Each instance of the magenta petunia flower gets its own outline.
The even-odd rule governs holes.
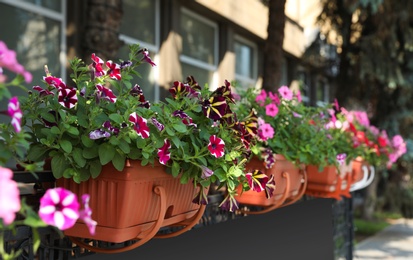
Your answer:
[[[109,73],[110,78],[117,80],[121,80],[121,76],[120,65],[109,60],[109,61],[106,62],[106,65],[109,69],[107,73],[108,75]]]
[[[267,94],[265,90],[261,90],[260,94],[256,96],[255,102],[256,101],[260,106],[264,106],[267,96]]]
[[[78,100],[76,93],[76,89],[75,88],[69,89],[71,88],[64,88],[59,90],[58,99],[59,104],[60,104],[65,107],[70,109],[74,107],[76,104]]]
[[[274,137],[274,131],[273,127],[269,124],[267,123],[263,123],[258,129],[258,134],[259,138],[265,141]]]
[[[83,194],[81,198],[82,200],[83,210],[82,208],[79,212],[79,219],[80,219],[85,222],[89,230],[90,234],[94,235],[97,223],[97,222],[92,219],[92,211],[90,207],[89,206],[89,202],[90,198],[89,194]]]
[[[19,104],[18,98],[15,96],[10,99],[8,105],[8,113],[11,118],[12,118],[11,123],[15,131],[18,133],[21,131],[21,119],[23,115]]]
[[[279,111],[277,106],[276,105],[271,103],[272,104],[269,104],[265,107],[266,111],[266,115],[269,116],[274,117],[278,114],[278,110]]]
[[[164,165],[170,160],[171,154],[169,150],[171,148],[171,144],[169,140],[165,139],[164,141],[164,145],[159,149],[157,154],[159,158],[159,162]]]
[[[338,154],[336,157],[337,161],[339,164],[340,165],[344,164],[347,156],[345,153],[340,153],[342,154]]]
[[[252,191],[260,192],[264,190],[269,178],[268,177],[268,176],[261,171],[259,170],[255,170],[252,172],[248,172],[246,175],[247,180],[250,187]]]
[[[219,158],[223,156],[224,155],[224,151],[225,145],[224,141],[216,136],[217,135],[212,135],[209,139],[209,141],[208,148],[211,154],[217,158]]]
[[[48,77],[43,77],[44,80],[48,85],[58,89],[63,89],[67,88],[66,85],[61,78],[59,78],[51,76],[46,76]]]
[[[156,66],[156,65],[149,56],[149,51],[146,49],[142,49],[142,52],[143,56],[142,61],[149,63],[152,67]]]
[[[14,221],[16,213],[20,210],[21,205],[20,200],[20,195],[17,183],[12,179],[13,173],[10,169],[6,168],[0,166],[0,188],[1,186],[0,193],[0,217],[5,225],[9,225]]]
[[[93,53],[92,52],[91,58],[93,62],[92,65],[94,69],[94,76],[96,77],[100,77],[106,74],[106,72],[103,68],[104,61]]]
[[[279,88],[278,91],[283,99],[288,100],[292,100],[293,98],[293,93],[287,86],[283,86]]]
[[[134,123],[134,128],[138,135],[140,136],[144,139],[149,137],[150,135],[149,128],[147,125],[147,121],[146,119],[141,117],[135,112],[131,114],[130,113],[129,120],[130,122]]]
[[[40,200],[39,216],[46,224],[55,226],[61,230],[65,230],[73,226],[79,217],[79,205],[78,200],[76,195],[70,191],[63,188],[55,188],[53,189],[48,189]]]
[[[297,89],[296,96],[298,102],[302,102],[302,99],[301,92],[302,91],[298,90]]]
[[[97,84],[96,87],[97,91],[97,95],[100,99],[101,98],[108,100],[113,103],[115,103],[117,99],[115,95],[113,94],[112,90],[105,87],[100,84]]]
[[[45,96],[50,95],[54,96],[54,93],[45,89],[44,89],[39,86],[33,86],[33,90],[34,90],[38,91],[40,96]]]
[[[280,104],[280,100],[277,94],[275,94],[271,92],[269,92],[269,97],[275,105],[279,105]]]
[[[32,75],[27,71],[25,71],[24,67],[20,64],[18,62],[16,58],[16,52],[12,50],[9,50],[6,44],[2,41],[0,41],[0,68],[6,68],[9,70],[18,74],[20,74],[24,77],[26,82],[29,83],[32,81]],[[0,82],[2,82],[6,80],[6,76],[2,75],[2,69],[0,72]]]

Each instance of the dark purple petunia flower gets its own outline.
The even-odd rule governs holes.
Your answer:
[[[259,170],[255,170],[252,172],[248,172],[246,175],[247,180],[250,187],[252,191],[260,192],[264,190],[269,178],[268,177],[266,174]]]
[[[204,100],[203,105],[203,111],[206,117],[207,117],[215,121],[221,119],[226,113],[227,109],[227,105],[226,100],[224,97],[216,96],[209,99]]]
[[[119,133],[119,128],[113,127],[110,122],[111,121],[106,121],[101,125],[105,128],[111,132],[113,133],[111,134],[118,135]]]
[[[187,115],[184,111],[180,110],[175,110],[177,111],[174,111],[172,115],[176,117],[180,117],[181,118],[183,123],[186,125],[190,126],[194,126],[197,127],[197,125],[193,123],[193,122],[192,118]]]
[[[59,90],[58,99],[59,104],[60,104],[65,107],[70,109],[74,107],[76,104],[78,100],[76,93],[76,89],[74,88],[71,89],[67,88],[63,88]]]
[[[132,65],[132,62],[128,60],[126,61],[121,62],[120,67],[122,69],[129,67]]]
[[[40,96],[42,97],[45,96],[50,95],[54,96],[54,92],[50,91],[47,90],[42,88],[39,86],[33,86],[33,90],[34,90],[38,91]]]
[[[207,194],[205,194],[204,189],[201,188],[199,192],[195,197],[192,202],[199,205],[207,205],[208,203],[208,201]]]
[[[150,108],[150,104],[149,101],[145,100],[145,97],[141,88],[138,84],[135,84],[133,88],[130,90],[130,94],[135,97],[138,97],[140,102],[141,102],[140,107]]]
[[[274,177],[272,174],[271,176],[267,182],[267,184],[265,186],[265,190],[266,196],[268,199],[272,197],[273,195],[273,193],[276,187],[276,183],[275,182]]]
[[[226,198],[225,197],[224,201],[218,206],[222,208],[221,209],[232,212],[238,209],[239,209],[239,207],[238,203],[232,194],[228,194]]]

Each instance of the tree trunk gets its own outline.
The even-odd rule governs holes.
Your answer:
[[[263,84],[263,89],[274,92],[279,86],[281,79],[282,73],[283,51],[284,30],[286,17],[285,14],[285,6],[286,0],[269,0],[269,18],[267,30],[268,35],[265,43],[264,56]]]
[[[115,58],[122,43],[119,39],[119,31],[123,14],[122,4],[122,0],[88,0],[86,14],[87,16],[84,43],[83,47],[84,51],[83,56],[86,62],[90,60],[90,54],[94,53],[104,60]]]
[[[374,213],[376,209],[377,201],[377,191],[381,176],[379,168],[376,168],[376,173],[373,182],[367,187],[366,188],[366,193],[362,209],[362,218],[366,220],[372,220],[374,217]]]

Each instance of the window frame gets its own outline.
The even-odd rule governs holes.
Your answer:
[[[234,72],[235,76],[235,80],[238,81],[244,82],[253,86],[257,85],[258,77],[258,46],[256,43],[245,38],[240,35],[236,34],[234,37],[234,50],[235,50],[235,43],[238,42],[242,44],[246,45],[252,49],[252,78],[237,73],[236,68],[236,66]],[[234,51],[235,57],[235,64],[236,62],[236,55],[235,51]]]

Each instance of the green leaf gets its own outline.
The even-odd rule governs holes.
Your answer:
[[[63,150],[67,153],[71,153],[72,151],[72,143],[70,141],[66,140],[60,140],[60,145]]]
[[[118,171],[122,171],[124,169],[126,157],[123,155],[119,153],[115,153],[115,155],[112,160],[112,162],[114,166]]]
[[[100,145],[98,151],[100,161],[102,165],[104,165],[110,162],[114,157],[116,152],[114,147],[111,145],[107,143],[104,143]]]
[[[95,143],[94,140],[90,139],[88,136],[82,135],[81,138],[82,144],[87,147],[92,147],[94,144]]]
[[[226,173],[223,169],[220,168],[214,171],[214,175],[217,177],[220,182],[225,182],[227,180]]]
[[[165,126],[165,129],[168,135],[173,136],[175,136],[175,132],[170,128],[171,127]]]
[[[173,124],[173,128],[177,131],[181,133],[186,133],[187,129],[188,128],[184,125],[186,124],[181,123],[179,124]]]
[[[53,176],[57,179],[62,178],[63,176],[64,171],[69,167],[69,165],[66,160],[64,156],[62,154],[58,154],[54,156],[53,155],[51,162],[51,166],[53,174]]]
[[[110,114],[109,117],[110,119],[118,124],[122,124],[124,120],[123,119],[121,115],[117,114]]]
[[[37,162],[39,161],[44,157],[48,150],[43,145],[39,144],[32,144],[29,149],[27,156],[27,159],[30,161]]]
[[[179,175],[180,171],[180,166],[178,162],[174,161],[172,165],[172,175],[173,177],[177,177]]]
[[[72,155],[75,162],[80,168],[83,168],[86,164],[86,160],[83,156],[82,154],[82,150],[81,149],[76,147],[73,151]]]
[[[98,157],[98,147],[96,146],[92,146],[94,147],[88,147],[84,149],[83,150],[82,154],[84,158],[88,159],[92,159]]]
[[[79,130],[76,128],[72,126],[67,130],[68,133],[72,135],[77,136],[79,135]]]
[[[102,169],[102,164],[97,160],[95,160],[89,163],[90,167],[89,169],[90,171],[90,175],[91,173],[92,178],[95,178],[100,174]]]
[[[60,130],[57,126],[53,126],[50,130],[51,133],[56,135],[60,134]]]
[[[129,154],[130,152],[130,147],[128,143],[123,139],[118,140],[120,141],[118,145],[118,146],[125,154]]]
[[[181,147],[181,143],[180,139],[176,136],[172,136],[174,137],[171,137],[171,139],[173,143],[176,147],[176,148],[180,148]]]
[[[33,242],[33,251],[35,254],[40,246],[41,242],[40,236],[37,230],[38,229],[32,228]]]
[[[56,122],[55,116],[52,114],[48,112],[44,112],[43,114],[42,112],[40,116],[45,120],[49,122],[54,123]]]
[[[63,173],[63,177],[66,178],[72,178],[77,175],[77,171],[74,169],[70,167],[68,168],[66,168]]]

